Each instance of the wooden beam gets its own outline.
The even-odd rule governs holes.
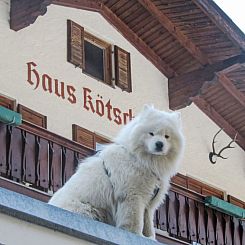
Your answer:
[[[52,0],[52,3],[58,5],[74,8],[86,10],[98,12],[102,9],[101,8],[102,4],[100,0]]]
[[[231,96],[239,102],[245,110],[245,95],[241,92],[236,87],[228,77],[222,72],[217,72],[218,80],[227,91],[227,92],[231,94]]]
[[[216,72],[223,71],[225,69],[229,69],[231,66],[238,65],[245,63],[245,54],[242,54],[214,64],[208,65],[204,68],[199,69],[179,76],[177,76],[168,80],[169,98],[170,108],[174,110],[182,108],[191,104],[190,97],[194,97],[199,94],[201,89],[205,82],[213,80]]]
[[[0,187],[16,192],[22,194],[39,200],[44,202],[48,202],[48,201],[51,197],[51,195],[33,188],[27,186],[5,178],[4,177],[0,177]]]
[[[117,29],[131,44],[149,60],[163,73],[169,78],[175,76],[173,75],[177,75],[172,68],[155,53],[152,49],[147,46],[145,42],[136,35],[132,30],[105,5],[102,5],[101,13],[103,17]]]
[[[50,2],[53,0],[11,0],[10,5],[10,28],[13,30],[17,31],[26,27],[35,22],[38,17],[38,16],[43,15],[47,12],[47,6],[52,3]]]
[[[244,34],[233,22],[219,7],[220,6],[216,5],[214,1],[208,0],[192,0],[192,2],[198,6],[212,21],[232,42],[234,44],[239,48],[243,50],[245,50],[245,38]]]
[[[237,139],[236,142],[241,148],[245,150],[245,138],[237,132],[235,128],[231,125],[206,101],[200,96],[196,96],[191,99],[198,107],[200,109],[211,119],[220,127],[223,128],[227,135],[228,135],[232,138],[230,139],[234,139],[235,135],[237,135]]]
[[[203,65],[210,63],[207,57],[190,39],[175,25],[171,21],[162,11],[157,8],[151,0],[138,0],[139,3],[155,18],[159,21],[164,28],[168,30],[170,34],[172,34],[187,51],[196,59]]]

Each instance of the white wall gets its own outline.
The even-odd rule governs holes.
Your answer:
[[[34,245],[32,244],[39,245],[49,244],[56,245],[64,244],[67,245],[88,245],[95,244],[76,238],[72,237],[57,231],[40,226],[27,222],[23,221],[7,215],[0,213],[0,244],[13,245]]]
[[[98,94],[102,96],[106,103],[111,98],[111,103],[114,107],[118,107],[123,111],[128,111],[129,107],[133,109],[133,113],[137,113],[144,103],[153,103],[162,108],[168,108],[167,80],[160,72],[109,24],[100,14],[96,13],[53,5],[49,6],[46,15],[38,18],[35,24],[17,32],[10,30],[8,20],[8,1],[4,0],[0,6],[1,11],[0,22],[1,57],[0,72],[2,77],[0,91],[5,94],[17,99],[17,102],[26,105],[43,114],[48,116],[48,129],[52,131],[65,136],[71,139],[71,124],[74,123],[98,132],[110,137],[115,135],[119,128],[116,124],[89,112],[83,108],[82,87],[90,88],[93,92],[93,96],[96,100]],[[66,41],[67,35],[67,19],[71,19],[84,27],[89,32],[112,44],[115,44],[131,53],[132,81],[133,93],[122,92],[119,88],[114,89],[101,83],[82,73],[81,69],[76,68],[71,64],[67,62],[67,45]],[[36,90],[27,81],[27,67],[26,62],[34,61],[37,65],[36,69],[41,74],[45,73],[76,88],[77,103],[73,104],[54,95],[44,91],[38,87]]]
[[[10,30],[8,21],[9,15],[9,0],[0,1],[0,54],[1,58],[0,65],[0,93],[13,97],[20,103],[48,116],[48,129],[71,139],[71,125],[74,123],[109,137],[114,137],[120,128],[119,126],[105,118],[101,118],[85,110],[82,106],[82,96],[81,91],[83,87],[88,87],[94,92],[93,96],[101,95],[106,103],[110,99],[113,105],[125,111],[132,108],[135,115],[145,103],[152,103],[159,108],[168,110],[167,79],[145,58],[107,22],[97,13],[74,9],[53,5],[49,6],[47,12],[43,17],[39,17],[33,25],[17,32]],[[214,166],[209,162],[208,157],[213,136],[220,129],[214,123],[195,106],[193,105],[182,110],[183,124],[186,137],[186,148],[185,157],[180,172],[197,178],[224,190],[237,197],[245,200],[245,191],[240,187],[245,185],[245,153],[237,144],[235,149],[225,151],[224,155],[229,157],[228,161],[219,159]],[[118,45],[131,53],[133,93],[122,92],[119,88],[114,89],[99,82],[87,76],[66,61],[66,19],[70,19],[85,27],[86,31],[90,32],[110,43]],[[27,67],[26,63],[31,61],[37,64],[36,68],[40,74],[46,73],[59,80],[76,88],[77,104],[72,104],[39,88],[35,90],[27,81]],[[231,140],[223,131],[218,138],[217,148],[222,147]]]
[[[245,152],[240,146],[235,143],[231,144],[236,148],[224,150],[222,156],[229,158],[225,160],[218,158],[216,164],[212,164],[209,160],[209,152],[212,151],[212,140],[214,136],[220,128],[200,110],[194,104],[181,110],[183,122],[183,126],[186,138],[186,148],[184,160],[180,170],[181,173],[186,174],[223,190],[245,201]],[[215,147],[218,151],[225,146],[231,141],[231,138],[222,131],[217,137]]]

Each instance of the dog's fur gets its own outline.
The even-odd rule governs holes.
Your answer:
[[[181,129],[179,113],[173,112],[170,113],[157,110],[151,106],[145,106],[144,110],[126,126],[120,132],[114,143],[106,146],[102,151],[80,163],[76,172],[61,189],[57,191],[51,199],[49,203],[56,206],[91,217],[91,218],[117,226],[138,234],[154,238],[155,236],[153,221],[153,215],[155,210],[164,199],[168,190],[170,177],[175,174],[183,149],[184,141]]]

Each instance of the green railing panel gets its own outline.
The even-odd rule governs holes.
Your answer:
[[[22,122],[22,116],[21,114],[14,111],[8,109],[2,106],[0,106],[0,123],[2,123],[10,125],[17,126],[21,124]]]
[[[205,205],[217,210],[238,218],[245,218],[245,209],[244,209],[232,204],[218,198],[213,196],[209,196],[205,198]]]

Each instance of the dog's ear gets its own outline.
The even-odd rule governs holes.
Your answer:
[[[181,127],[182,126],[181,119],[181,113],[177,111],[175,111],[171,113],[171,115],[173,119],[176,123],[178,127]]]
[[[143,110],[144,112],[149,111],[153,109],[154,109],[154,105],[152,104],[145,104],[143,108]]]

